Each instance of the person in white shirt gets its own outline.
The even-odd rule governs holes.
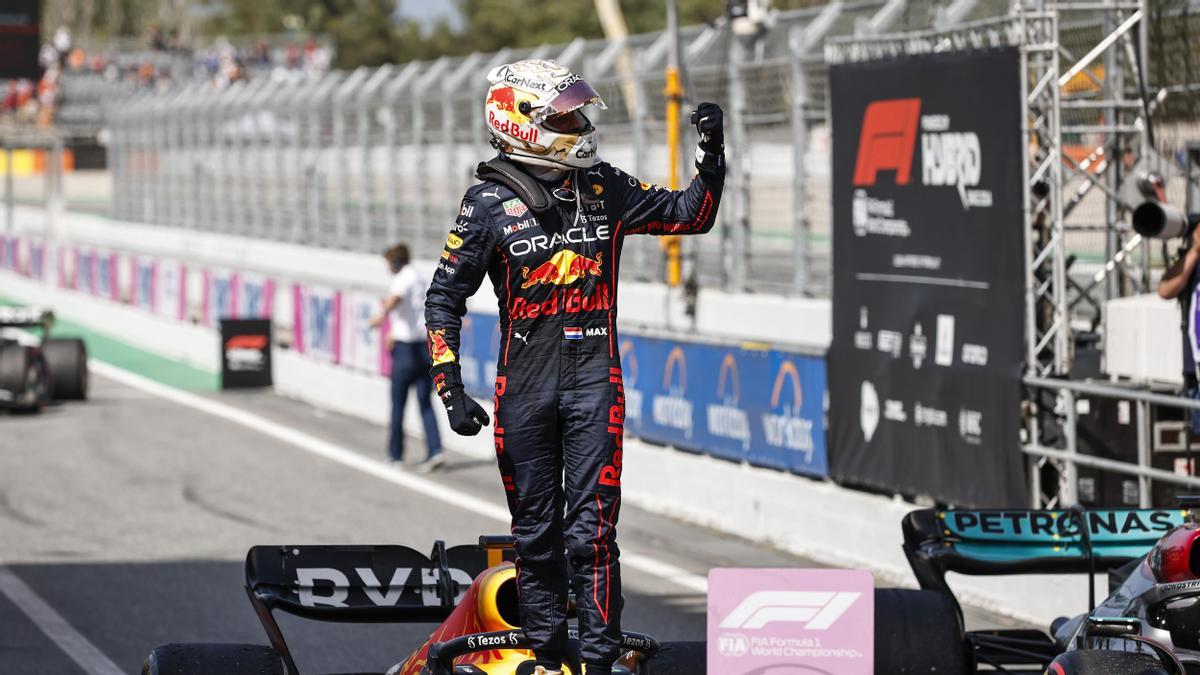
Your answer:
[[[382,303],[382,311],[371,319],[371,327],[380,327],[385,319],[389,322],[390,333],[389,337],[392,360],[391,377],[392,410],[388,449],[390,462],[402,464],[404,453],[404,441],[403,418],[410,387],[415,386],[423,423],[428,453],[426,457],[417,467],[420,472],[429,472],[443,463],[439,431],[432,403],[432,383],[428,374],[431,363],[427,347],[424,314],[425,296],[430,281],[410,264],[409,249],[403,244],[397,244],[383,252],[393,275],[388,292]]]

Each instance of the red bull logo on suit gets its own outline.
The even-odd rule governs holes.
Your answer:
[[[522,267],[522,275],[525,280],[520,288],[524,289],[540,284],[569,285],[589,275],[597,277],[601,275],[602,253],[597,253],[595,260],[569,250],[562,250],[557,252],[548,260],[535,268],[531,271],[528,267]]]
[[[514,298],[510,307],[510,316],[514,319],[526,319],[559,314],[572,314],[611,309],[611,299],[608,284],[600,284],[593,293],[585,295],[582,289],[577,288],[563,289],[551,294],[550,298],[543,302],[530,302],[524,298],[518,297]]]

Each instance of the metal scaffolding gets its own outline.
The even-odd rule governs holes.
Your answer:
[[[1026,324],[1026,377],[1041,384],[1029,388],[1022,443],[1028,456],[1032,499],[1035,507],[1068,505],[1076,502],[1077,454],[1074,389],[1044,387],[1047,378],[1071,377],[1076,328],[1092,331],[1101,323],[1106,299],[1149,289],[1151,252],[1139,236],[1132,233],[1126,219],[1134,207],[1125,194],[1133,159],[1147,157],[1147,119],[1152,103],[1145,94],[1145,1],[1103,0],[1099,2],[1040,2],[1032,7],[1017,2],[1007,18],[964,23],[943,29],[834,40],[825,48],[829,61],[877,59],[903,55],[1010,45],[1020,47],[1024,130],[1020,146],[1025,160]],[[1068,251],[1072,244],[1093,231],[1105,235],[1104,255],[1100,262],[1074,269],[1078,259]],[[1084,203],[1104,214],[1100,223],[1068,218]],[[1149,478],[1144,478],[1143,502],[1149,504]],[[1095,35],[1092,44],[1080,45],[1079,35]]]

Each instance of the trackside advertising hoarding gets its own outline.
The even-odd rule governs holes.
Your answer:
[[[819,477],[829,474],[825,433],[826,387],[825,363],[822,357],[765,348],[700,343],[628,334],[620,342],[626,401],[626,431],[644,440],[723,459]],[[219,268],[190,270],[177,260],[51,243],[38,239],[0,238],[0,265],[49,284],[112,300],[123,300],[136,308],[173,320],[189,320],[188,273],[200,275],[200,324],[223,332],[224,375],[257,386],[268,382],[270,333],[266,319],[287,322],[288,318],[275,316],[273,279],[259,274]],[[380,293],[357,290],[345,291],[317,284],[290,284],[292,348],[307,357],[364,372],[390,375],[386,325],[383,330],[370,327],[370,318],[380,309]],[[459,355],[464,385],[473,396],[490,400],[494,393],[500,337],[497,315],[471,313],[464,317]],[[124,294],[120,290],[118,268],[128,282]]]
[[[724,675],[766,675],[800,673],[850,675],[871,675],[874,671],[874,582],[870,572],[838,569],[756,569],[718,568],[709,572],[707,636],[707,672]]]
[[[91,294],[97,297],[113,300],[119,300],[118,272],[118,257],[116,253],[100,249],[80,248],[76,250],[77,289]]]
[[[201,300],[201,313],[204,324],[214,328],[218,326],[221,319],[242,318],[271,318],[274,295],[274,281],[261,275],[221,269],[208,269],[203,271],[203,294]]]
[[[1018,51],[1014,48],[933,54],[830,67],[831,116],[833,126],[833,341],[830,352],[830,403],[833,477],[843,482],[930,496],[960,505],[1011,506],[1024,502],[1026,491],[1018,440],[1021,366],[1023,358],[1024,260],[1021,92]]]
[[[723,459],[815,476],[827,475],[824,406],[826,386],[825,366],[823,358],[775,350],[704,344],[625,334],[620,343],[626,402],[625,430],[637,438]],[[497,316],[469,315],[464,318],[460,355],[464,385],[474,397],[492,398],[500,337]]]
[[[328,362],[341,363],[341,318],[342,293],[326,286],[303,284],[293,284],[293,348],[298,352]]]
[[[271,348],[272,342],[272,324],[270,319],[220,319],[219,326],[221,341],[221,389],[268,387],[272,384]]]

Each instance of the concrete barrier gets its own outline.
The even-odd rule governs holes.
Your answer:
[[[268,275],[280,281],[277,301],[281,310],[290,307],[290,299],[282,291],[293,281],[324,284],[343,289],[385,293],[388,276],[381,256],[169,227],[124,222],[89,214],[66,214],[53,234],[46,232],[46,222],[41,210],[33,207],[16,208],[16,232],[33,236],[54,236],[74,243],[181,260],[193,268],[216,267]],[[658,284],[623,282],[618,286],[622,330],[690,332],[724,339],[770,343],[810,352],[826,350],[831,338],[832,313],[829,300],[754,293],[732,293],[702,288],[698,295],[695,322],[685,315],[681,293]],[[471,312],[497,314],[497,301],[487,282],[467,305]],[[418,260],[413,264],[431,276],[436,260]]]

